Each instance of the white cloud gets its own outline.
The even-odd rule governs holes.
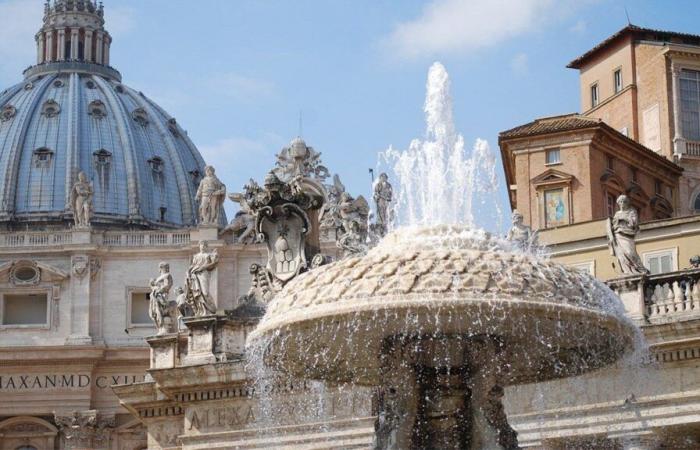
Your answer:
[[[574,25],[570,27],[569,31],[573,33],[580,34],[584,33],[587,29],[587,23],[584,19],[579,19]]]
[[[391,53],[407,59],[438,56],[444,54],[469,52],[498,44],[508,39],[534,30],[545,20],[552,16],[557,16],[568,7],[573,8],[573,2],[546,0],[431,0],[417,19],[397,25],[391,34],[383,40],[383,44]]]
[[[517,53],[512,59],[510,63],[511,68],[516,74],[523,75],[527,73],[529,69],[529,59],[527,53]]]

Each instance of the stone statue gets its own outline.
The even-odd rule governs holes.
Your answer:
[[[255,215],[244,194],[238,193],[230,193],[228,198],[240,205],[240,209],[226,229],[233,231],[239,244],[251,244],[256,242],[255,227]]]
[[[319,221],[322,229],[335,231],[341,227],[339,206],[341,197],[345,191],[345,187],[341,181],[339,176],[336,173],[333,177],[333,184],[326,187],[326,195],[327,199],[322,208],[319,215]]]
[[[512,226],[509,230],[506,239],[514,243],[519,248],[523,250],[527,250],[536,245],[537,237],[537,232],[532,230],[529,226],[523,224],[523,215],[517,210],[513,210],[512,215]]]
[[[650,272],[643,265],[641,259],[636,250],[635,237],[639,230],[638,218],[636,210],[631,207],[628,197],[625,195],[620,195],[617,200],[619,209],[611,219],[608,219],[607,228],[608,241],[611,255],[616,257],[619,263],[621,271],[625,274],[645,274]]]
[[[306,145],[303,139],[298,137],[293,140],[288,147],[284,147],[277,156],[276,166],[274,170],[276,175],[283,181],[287,183],[292,181],[295,177],[312,178],[323,183],[329,174],[328,169],[321,163],[321,153],[316,151],[311,147]]]
[[[388,179],[388,175],[385,173],[381,173],[378,180],[374,185],[374,191],[373,196],[376,206],[376,225],[382,235],[386,234],[387,229],[391,219],[390,214],[390,208],[393,197],[393,188]]]
[[[78,179],[72,188],[70,198],[70,207],[73,213],[75,226],[77,228],[89,228],[92,211],[92,205],[93,189],[91,183],[88,182],[86,174],[81,171],[78,175]]]
[[[210,252],[207,241],[201,241],[199,245],[200,252],[193,256],[191,264],[187,271],[185,283],[185,290],[187,297],[187,301],[192,307],[195,316],[198,317],[216,313],[216,307],[210,290],[211,276],[212,272],[216,269],[219,261],[219,256],[216,250]]]
[[[211,166],[206,166],[205,171],[205,176],[200,183],[196,195],[196,199],[199,204],[199,218],[200,224],[214,225],[218,224],[220,212],[225,198],[226,191],[226,187],[218,178],[215,174],[215,169]]]
[[[166,334],[171,331],[172,324],[171,309],[168,297],[173,284],[173,280],[170,271],[169,263],[162,262],[158,265],[160,273],[158,277],[150,280],[151,291],[150,296],[149,315],[156,325],[158,335]]]
[[[366,242],[366,235],[361,232],[359,223],[356,221],[351,221],[348,225],[349,229],[337,239],[336,244],[339,249],[341,249],[344,257],[363,254],[367,252],[368,248],[368,244]]]
[[[194,313],[193,305],[188,302],[188,298],[187,294],[182,287],[178,286],[175,291],[176,297],[176,306],[180,317],[193,317]]]

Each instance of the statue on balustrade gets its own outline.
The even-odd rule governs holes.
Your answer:
[[[206,166],[205,171],[205,176],[200,183],[196,195],[196,199],[199,204],[199,223],[207,225],[216,225],[219,221],[220,211],[223,205],[225,199],[226,189],[225,185],[221,182],[215,174],[215,169],[211,166]]]
[[[228,197],[232,201],[239,204],[240,209],[226,229],[232,231],[236,237],[237,244],[252,244],[256,242],[257,237],[255,231],[255,214],[251,206],[245,193],[230,193]],[[245,192],[250,192],[249,185],[257,183],[253,180],[250,180],[249,184],[244,187]]]
[[[509,230],[506,239],[514,243],[516,247],[524,251],[529,250],[537,245],[537,231],[533,231],[529,226],[523,224],[523,215],[517,210],[513,210],[512,215],[512,226]]]
[[[193,312],[196,317],[212,314],[216,314],[216,305],[213,297],[211,293],[211,281],[212,273],[217,267],[219,260],[219,256],[216,250],[210,251],[206,241],[199,242],[199,253],[193,256],[192,261],[187,271],[185,282],[186,303],[190,305]]]
[[[169,294],[173,284],[173,280],[170,271],[169,263],[161,262],[159,265],[159,277],[150,280],[151,294],[150,292],[149,315],[154,322],[157,328],[157,334],[160,335],[172,332],[173,325],[172,314],[173,310],[169,301]]]
[[[78,175],[78,179],[72,187],[70,197],[70,208],[73,213],[75,228],[89,228],[92,211],[93,188],[85,173],[81,171]]]
[[[607,233],[609,246],[611,254],[617,258],[620,268],[623,274],[646,274],[650,272],[645,268],[637,252],[636,247],[635,238],[639,230],[638,216],[636,211],[630,204],[629,198],[625,195],[620,195],[617,200],[618,210],[613,217],[608,219],[607,226]]]
[[[374,185],[374,191],[373,196],[376,206],[376,225],[377,231],[380,236],[384,236],[388,229],[389,224],[391,220],[391,211],[390,209],[393,198],[393,188],[388,179],[388,175],[385,173],[381,173],[378,180]]]

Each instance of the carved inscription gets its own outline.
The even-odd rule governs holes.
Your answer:
[[[99,389],[106,389],[115,384],[127,384],[140,382],[144,380],[144,375],[104,375],[92,376],[88,374],[29,374],[25,375],[19,374],[13,374],[11,375],[0,375],[0,392],[5,392],[31,390],[51,390],[83,388],[94,386]]]

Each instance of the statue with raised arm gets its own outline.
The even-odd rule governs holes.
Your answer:
[[[70,207],[73,213],[75,228],[89,228],[92,211],[93,188],[85,173],[81,171],[78,175],[78,179],[73,186],[71,190],[70,201]]]
[[[617,200],[618,210],[612,218],[608,219],[607,232],[611,254],[617,258],[621,271],[625,274],[645,274],[650,272],[644,266],[637,252],[636,247],[635,238],[639,230],[638,216],[636,211],[630,204],[628,197],[625,195],[620,195]]]
[[[390,214],[390,208],[393,197],[393,188],[388,179],[388,175],[385,173],[381,173],[378,180],[374,185],[374,191],[373,196],[376,206],[376,223],[382,235],[386,234],[387,229],[391,219]]]
[[[201,241],[199,244],[199,253],[193,256],[190,266],[187,271],[185,283],[185,290],[187,297],[187,303],[191,305],[195,316],[197,317],[216,313],[216,305],[212,295],[210,286],[212,273],[217,267],[219,260],[219,256],[216,250],[210,252],[207,241]]]
[[[196,195],[196,199],[199,204],[199,224],[217,225],[219,221],[220,211],[224,203],[226,191],[226,186],[216,177],[214,166],[205,166],[205,176],[200,182]]]
[[[512,225],[506,237],[506,239],[514,243],[519,249],[526,250],[536,245],[537,237],[537,232],[532,230],[529,226],[523,224],[523,215],[517,210],[513,210],[512,215]]]
[[[150,285],[151,289],[149,307],[149,315],[156,325],[158,335],[165,334],[171,332],[172,324],[172,319],[171,308],[168,297],[173,284],[173,280],[170,271],[169,263],[161,262],[159,265],[159,277],[150,280]]]
[[[226,229],[233,231],[239,244],[251,244],[256,242],[255,225],[255,214],[249,202],[250,196],[245,193],[231,193],[228,195],[230,200],[239,204],[240,209]],[[246,184],[245,190],[251,189]]]

